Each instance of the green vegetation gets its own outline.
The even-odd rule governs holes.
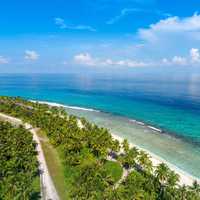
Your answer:
[[[108,161],[106,163],[105,161],[104,167],[106,171],[106,172],[110,177],[111,175],[111,177],[114,181],[115,182],[119,181],[120,177],[121,178],[123,171],[122,167],[121,166],[118,162]]]
[[[104,128],[100,128],[95,125],[88,122],[84,119],[77,119],[76,117],[67,115],[64,109],[31,102],[18,98],[0,97],[0,112],[8,114],[21,119],[41,129],[43,133],[47,136],[50,143],[57,151],[56,153],[47,146],[43,145],[43,148],[46,153],[48,162],[54,163],[53,159],[59,157],[55,162],[55,166],[51,166],[54,178],[56,184],[62,183],[65,178],[66,191],[67,193],[66,199],[81,200],[154,200],[200,200],[200,186],[195,182],[192,187],[178,186],[179,177],[164,164],[160,164],[157,168],[153,168],[151,161],[146,153],[135,148],[131,148],[126,140],[120,145],[118,141],[113,139],[108,130]],[[127,175],[122,180],[122,166]],[[78,120],[81,120],[82,127],[79,126]],[[63,171],[64,175],[58,175]],[[55,170],[60,169],[58,174]],[[123,150],[123,153],[119,150]]]
[[[21,200],[30,199],[34,200],[39,199],[40,195],[40,183],[38,167],[37,156],[36,158],[37,153],[35,149],[36,145],[32,138],[32,135],[22,127],[17,128],[12,126],[8,123],[0,121],[0,200]]]

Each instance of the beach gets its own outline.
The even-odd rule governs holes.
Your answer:
[[[150,158],[154,167],[160,164],[161,163],[165,163],[169,168],[177,173],[180,177],[179,185],[192,185],[195,180],[199,183],[200,183],[200,180],[194,176],[191,175],[173,164],[172,164],[161,157],[142,147],[141,146],[131,142],[130,141],[128,138],[120,136],[115,133],[111,132],[112,137],[122,143],[123,139],[128,139],[129,143],[131,147],[135,146],[136,147],[140,150],[142,150],[149,154],[150,156]],[[71,106],[66,106],[58,103],[54,103],[43,101],[31,101],[33,102],[37,102],[42,104],[46,104],[50,106],[62,107],[70,109],[79,110],[89,112],[93,112],[94,110],[92,109],[82,108]],[[151,126],[148,126],[148,128],[158,132],[159,132],[160,135],[161,130],[158,129]],[[132,120],[132,121],[140,126],[144,126],[144,123],[135,121],[137,120]],[[97,112],[101,112],[99,111],[94,111]]]
[[[169,168],[177,173],[180,177],[179,185],[186,185],[191,186],[195,180],[199,183],[200,183],[200,181],[199,179],[194,177],[180,169],[163,159],[157,156],[151,152],[138,146],[138,145],[132,143],[128,143],[130,144],[130,147],[136,147],[140,150],[142,150],[149,154],[150,156],[150,160],[152,161],[153,167],[155,167],[162,163],[165,163]],[[120,137],[114,134],[112,134],[112,137],[117,140],[121,143],[125,138]]]

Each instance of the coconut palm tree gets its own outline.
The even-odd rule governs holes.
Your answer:
[[[111,151],[115,152],[119,152],[120,148],[120,144],[118,140],[113,140],[111,144]]]
[[[180,176],[173,171],[169,171],[168,175],[167,184],[169,187],[173,187],[177,186],[178,181],[179,183],[180,177]]]
[[[142,151],[140,151],[138,157],[138,161],[139,165],[143,168],[142,169],[149,173],[151,172],[153,168],[152,163],[152,161],[151,161],[149,156],[146,152]]]
[[[162,163],[158,165],[155,171],[155,174],[161,184],[164,185],[166,182],[168,178],[170,169],[169,168],[166,164]]]
[[[180,200],[187,200],[187,193],[188,193],[186,185],[184,185],[180,187],[178,191],[178,195]]]
[[[119,162],[127,169],[131,169],[130,168],[135,166],[138,154],[138,149],[134,147],[135,148],[131,148],[130,151],[129,149],[125,155],[121,155],[119,158]]]
[[[156,177],[159,182],[159,198],[162,199],[163,199],[165,195],[165,191],[166,185],[168,178],[170,170],[168,166],[166,164],[162,163],[158,165],[155,171],[155,173]]]
[[[200,183],[199,185],[197,181],[194,181],[192,187],[191,185],[190,190],[194,191],[198,194],[200,194]]]
[[[126,139],[124,139],[122,143],[122,146],[125,153],[127,153],[128,152],[130,147],[129,146],[128,140]]]

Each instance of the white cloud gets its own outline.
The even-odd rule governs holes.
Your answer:
[[[97,57],[93,57],[90,53],[86,52],[87,53],[81,53],[74,56],[73,59],[76,64],[91,66],[114,66],[133,67],[147,67],[166,66],[172,66],[170,67],[176,66],[180,66],[189,67],[193,65],[200,64],[200,54],[199,49],[192,48],[188,51],[189,53],[185,56],[174,56],[167,58],[159,59],[155,59],[149,62],[141,61],[142,60],[126,59],[121,59],[119,60],[108,58],[105,59]]]
[[[0,56],[0,64],[8,64],[9,62],[10,61],[6,58],[2,56]]]
[[[189,55],[185,56],[186,57],[180,56],[175,56],[171,59],[163,58],[161,64],[164,65],[175,65],[173,64],[180,65],[190,66],[193,65],[200,64],[200,54],[199,49],[193,48],[191,48],[189,52]]]
[[[116,66],[133,67],[143,67],[152,65],[151,63],[147,63],[139,61],[131,60],[133,59],[117,60],[118,61],[109,58],[107,59],[102,59],[93,57],[88,53],[81,53],[79,54],[74,56],[74,59],[75,63],[83,65],[94,66]]]
[[[136,8],[131,9],[125,8],[123,9],[122,9],[120,14],[110,19],[105,23],[108,24],[113,24],[120,20],[120,19],[129,14],[134,12],[138,12],[139,10]]]
[[[161,16],[169,17],[170,15],[170,14],[162,12],[163,11],[156,10],[152,11],[154,10],[149,10],[138,8],[125,8],[121,10],[120,14],[110,19],[105,23],[108,24],[113,24],[117,22],[124,17],[133,13],[137,13],[141,12],[149,14],[155,14]]]
[[[74,60],[75,62],[81,64],[88,65],[92,66],[97,64],[96,63],[98,62],[96,59],[92,58],[90,54],[88,53],[81,53],[79,54],[74,56]]]
[[[164,64],[169,64],[170,63],[168,59],[167,58],[163,58],[161,63]]]
[[[155,24],[150,25],[150,27],[146,29],[140,29],[139,31],[139,37],[147,41],[154,41],[155,39],[160,40],[158,39],[162,40],[162,36],[164,35],[175,34],[179,33],[184,35],[188,33],[195,32],[199,32],[200,30],[200,15],[194,14],[193,16],[184,18],[180,18],[176,16],[167,18],[168,19],[161,20]]]
[[[200,54],[199,49],[193,48],[190,50],[190,54],[192,63],[200,63]]]
[[[79,30],[85,30],[93,32],[97,31],[96,30],[96,29],[90,26],[86,25],[67,25],[64,20],[65,19],[59,18],[54,18],[55,23],[58,27],[59,25],[59,28],[64,29]]]
[[[173,64],[182,65],[186,65],[187,63],[187,59],[183,57],[179,56],[175,56],[172,58],[172,62]]]
[[[26,49],[24,58],[28,60],[38,60],[39,56],[39,55],[36,51],[28,50],[27,50]]]
[[[62,29],[66,28],[65,22],[64,19],[60,18],[56,18],[54,19],[55,21],[56,26],[57,25]]]
[[[167,19],[161,20],[151,25],[147,28],[139,29],[134,39],[139,41],[144,44],[143,48],[138,50],[134,52],[135,55],[139,55],[140,57],[149,58],[146,56],[151,56],[152,59],[157,60],[162,57],[167,58],[169,62],[172,62],[172,58],[175,56],[180,57],[185,57],[189,65],[191,65],[191,60],[193,60],[192,64],[198,64],[198,52],[195,52],[193,49],[189,56],[187,51],[193,48],[200,49],[200,15],[194,14],[193,16],[181,18],[176,16],[172,17],[168,17]],[[185,61],[175,58],[174,58],[175,62],[185,63]]]
[[[92,32],[96,32],[96,29],[90,26],[84,25],[78,25],[74,26],[69,26],[66,28],[77,30],[87,30]]]

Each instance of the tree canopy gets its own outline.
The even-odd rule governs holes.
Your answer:
[[[5,113],[23,120],[42,130],[48,137],[52,145],[61,151],[61,155],[64,167],[69,170],[73,171],[70,181],[72,186],[69,192],[71,199],[84,200],[89,199],[93,200],[97,199],[114,200],[161,200],[176,200],[183,199],[200,200],[200,188],[196,181],[192,187],[182,186],[178,185],[179,178],[177,174],[169,169],[165,164],[161,164],[157,167],[153,169],[151,161],[148,154],[135,148],[131,148],[127,140],[123,141],[121,149],[119,142],[113,139],[112,136],[107,129],[99,127],[94,124],[89,123],[86,119],[68,115],[62,107],[54,107],[43,104],[35,103],[20,98],[0,97],[0,112]],[[127,174],[119,183],[110,175],[113,173],[107,173],[105,166],[111,153],[115,153],[116,158],[110,158],[120,165]],[[30,165],[36,166],[31,161]],[[9,189],[8,185],[6,188]],[[81,122],[81,127],[79,122]]]
[[[5,200],[16,200],[35,199],[39,199],[40,192],[34,186],[34,182],[38,181],[39,184],[39,179],[38,162],[36,157],[37,153],[35,149],[36,145],[32,138],[32,135],[22,127],[17,128],[12,126],[8,123],[0,121],[0,199]]]

